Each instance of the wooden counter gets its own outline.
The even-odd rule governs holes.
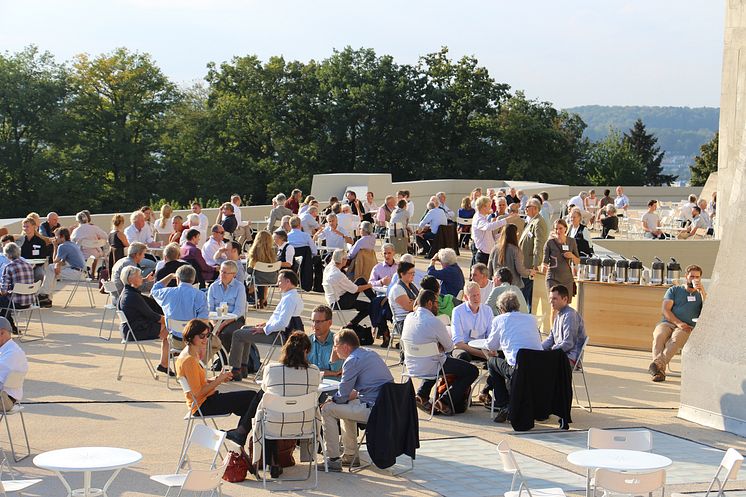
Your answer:
[[[578,285],[578,294],[574,300],[574,305],[584,320],[586,332],[590,338],[590,345],[640,350],[650,350],[652,346],[652,332],[661,319],[662,313],[661,309],[663,297],[669,286],[648,286],[580,281]]]

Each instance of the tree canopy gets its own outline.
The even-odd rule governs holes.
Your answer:
[[[715,133],[712,139],[700,147],[700,153],[695,157],[694,162],[690,167],[692,173],[691,182],[692,186],[701,186],[705,184],[710,174],[717,171],[718,165],[718,155],[719,133]]]

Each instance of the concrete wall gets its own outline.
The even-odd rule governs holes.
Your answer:
[[[720,242],[714,239],[702,240],[652,240],[638,239],[634,240],[614,239],[610,240],[593,240],[594,244],[629,258],[636,256],[648,269],[656,256],[665,261],[672,257],[676,259],[681,265],[682,269],[691,264],[695,264],[703,268],[703,278],[711,278]]]
[[[702,187],[675,187],[663,186],[659,187],[641,186],[623,186],[624,192],[628,197],[632,207],[646,209],[648,202],[652,199],[656,199],[663,202],[678,202],[686,198],[691,194],[699,196],[702,191]],[[571,196],[575,196],[581,191],[587,191],[591,188],[595,190],[597,197],[602,197],[605,189],[611,190],[611,196],[615,198],[615,190],[616,186],[570,186],[569,189]]]
[[[685,346],[682,359],[682,376],[680,417],[708,426],[746,436],[746,358],[744,342],[744,324],[746,320],[746,307],[744,303],[744,267],[743,256],[746,239],[741,207],[746,199],[746,0],[727,0],[721,100],[718,181],[718,213],[722,232],[720,248],[713,273],[711,288],[697,326]]]

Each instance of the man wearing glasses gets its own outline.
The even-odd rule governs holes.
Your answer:
[[[331,330],[333,313],[331,309],[325,305],[320,305],[313,309],[311,317],[312,321],[314,334],[311,337],[311,350],[308,355],[308,362],[317,366],[323,372],[325,377],[339,378],[341,375],[342,360],[331,361],[335,334]]]
[[[227,246],[224,240],[225,229],[219,224],[214,224],[211,230],[211,237],[207,240],[202,249],[202,254],[205,261],[208,265],[217,267],[219,264],[216,259],[225,258],[225,254],[227,251]]]
[[[207,297],[209,311],[216,311],[223,302],[227,304],[229,313],[236,314],[237,318],[223,321],[218,328],[213,330],[215,335],[219,337],[225,349],[230,352],[232,336],[236,330],[244,326],[244,316],[246,312],[246,293],[242,284],[236,277],[238,267],[236,262],[229,260],[220,264],[219,279],[208,288]]]

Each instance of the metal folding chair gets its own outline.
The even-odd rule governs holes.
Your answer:
[[[2,416],[5,422],[12,454],[15,462],[18,462],[26,458],[30,455],[30,445],[23,415],[23,407],[18,399],[10,410],[6,410],[2,402],[0,402],[0,406],[2,409]],[[9,416],[19,414],[26,444],[27,452],[23,457],[17,458],[9,422]],[[26,373],[14,371],[10,371],[3,386],[6,389],[18,389],[22,388]]]
[[[122,374],[122,369],[127,349],[130,342],[133,342],[140,352],[150,373],[156,381],[158,377],[157,371],[148,357],[142,343],[137,340],[131,328],[123,311],[117,310],[116,312],[123,326],[128,331],[126,331],[122,340],[123,345],[124,345],[121,358],[117,376],[117,380],[121,382]]]
[[[38,312],[39,320],[43,337],[34,338],[26,341],[34,341],[46,338],[41,312],[41,307],[39,303],[38,293],[43,281],[40,280],[32,284],[25,284],[15,283],[13,288],[9,292],[9,302],[5,309],[6,311],[11,313],[17,317],[21,314],[27,314],[26,323],[22,326],[19,318],[17,325],[19,332],[19,340],[24,341],[23,338],[28,336],[28,330],[34,310]],[[16,295],[31,295],[33,301],[29,306],[24,308],[16,307],[13,297],[14,293]]]
[[[88,257],[85,270],[80,272],[80,276],[78,280],[75,280],[72,289],[69,294],[66,302],[63,308],[67,308],[71,302],[77,290],[82,282],[85,286],[89,302],[91,308],[95,307],[92,290],[90,284],[94,282],[93,278],[88,276],[91,271],[92,271],[93,265],[97,258],[93,255]]]
[[[103,308],[103,313],[98,338],[109,341],[112,335],[115,321],[117,307],[118,291],[115,282],[111,281],[103,281],[103,288],[107,295],[107,298]],[[108,311],[112,311],[111,321],[110,326],[108,338],[103,338],[103,327],[106,320],[106,315]]]
[[[577,360],[572,369],[572,382],[575,399],[578,399],[577,390],[574,378],[577,372],[582,375],[582,377],[584,386],[588,403],[587,411],[592,412],[592,406],[585,374],[585,369],[583,366],[585,350],[589,342],[589,337],[586,337],[579,354]],[[585,409],[585,407],[578,401],[578,403],[581,408]]]
[[[436,401],[442,399],[447,395],[450,402],[450,407],[453,409],[455,405],[452,398],[450,391],[452,387],[448,383],[442,364],[438,361],[438,372],[434,375],[413,375],[406,369],[406,360],[402,365],[401,377],[416,378],[422,380],[432,380],[436,383],[433,387],[431,395],[431,402],[432,406],[430,415],[427,420],[433,419]],[[407,356],[415,358],[425,358],[440,357],[441,353],[436,342],[432,342],[424,344],[415,344],[407,340],[400,341],[406,359]],[[439,396],[437,392],[437,382],[440,377],[444,381],[446,388],[445,392]]]

